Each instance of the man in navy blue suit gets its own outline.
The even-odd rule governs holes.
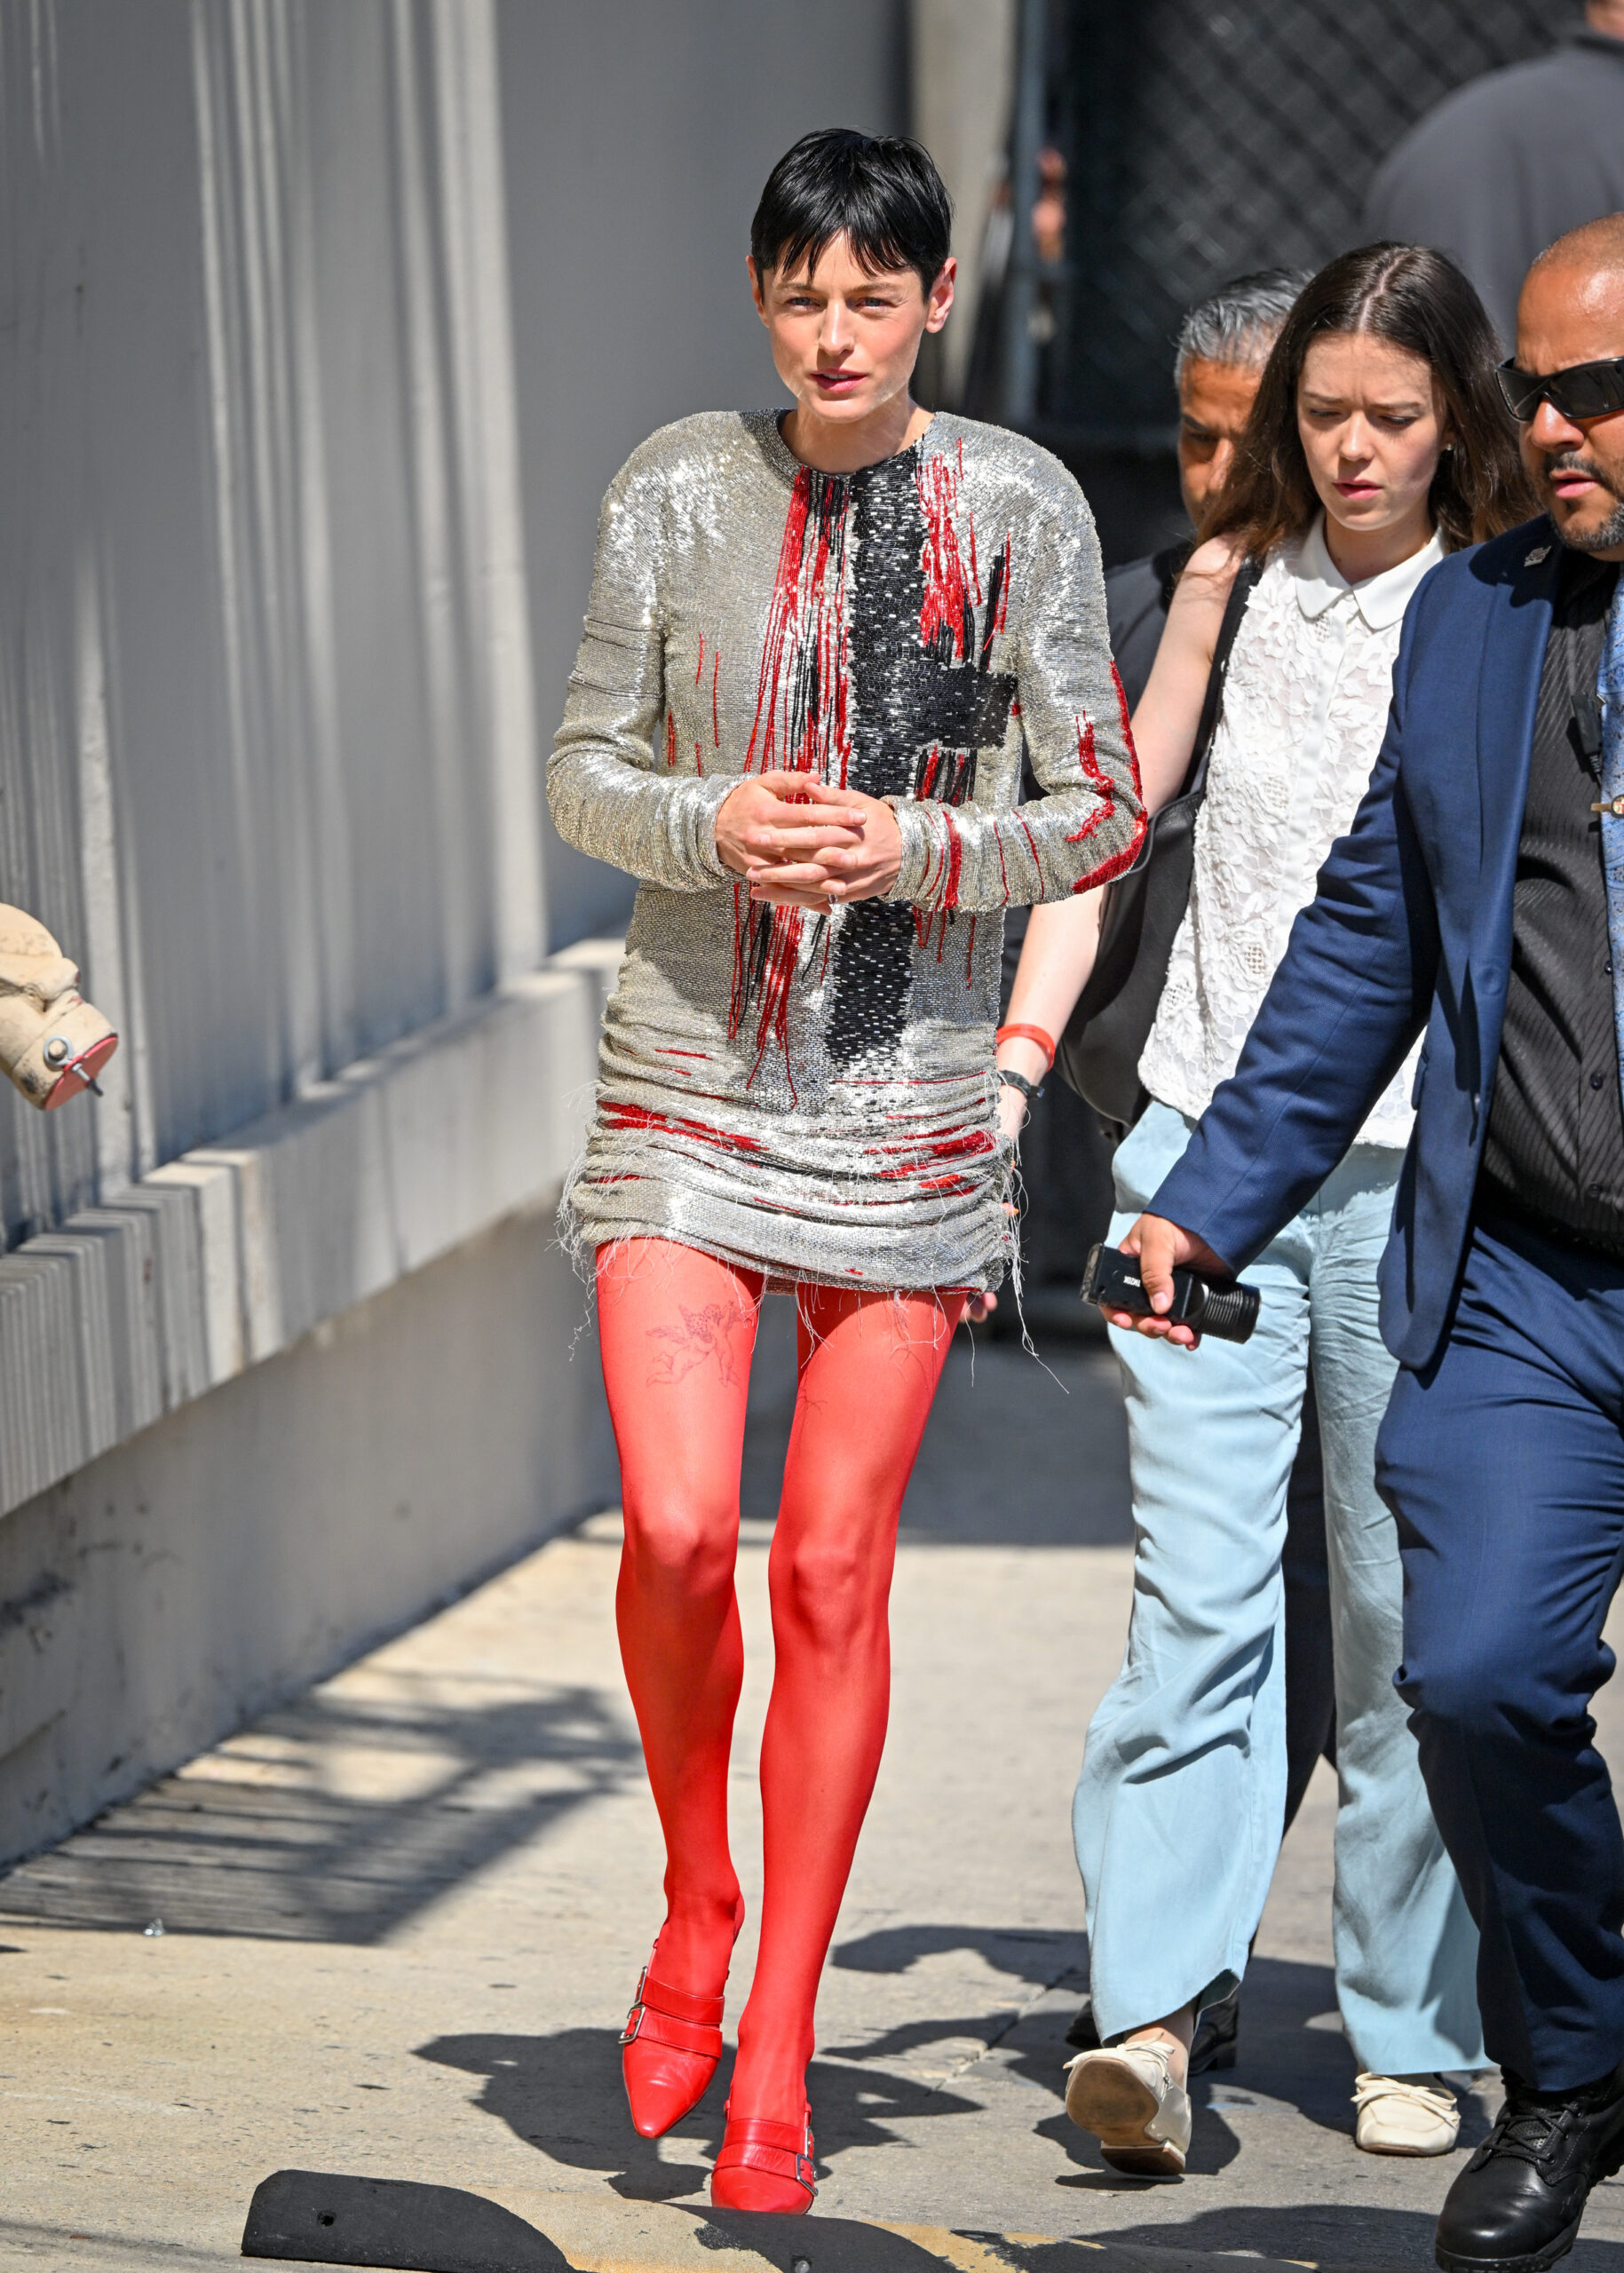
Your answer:
[[[1351,832],[1333,849],[1231,1080],[1128,1239],[1157,1310],[1167,1310],[1175,1262],[1223,1275],[1242,1269],[1319,1187],[1424,1027],[1415,1122],[1382,1270],[1382,1334],[1401,1366],[1378,1445],[1378,1485],[1398,1519],[1405,1572],[1405,1664],[1398,1670],[1436,1816],[1481,1934],[1478,1992],[1487,2047],[1506,2075],[1505,2111],[1448,2190],[1436,2245],[1446,2273],[1539,2273],[1571,2248],[1590,2187],[1624,2159],[1624,1836],[1588,1706],[1614,1665],[1601,1630],[1624,1564],[1624,213],[1563,237],[1530,270],[1518,310],[1517,356],[1501,380],[1546,515],[1434,569],[1409,606],[1386,742]],[[1117,1313],[1111,1322],[1191,1342],[1189,1328]]]

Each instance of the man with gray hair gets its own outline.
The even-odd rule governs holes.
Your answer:
[[[1244,275],[1223,285],[1188,312],[1178,336],[1175,369],[1179,405],[1177,460],[1182,499],[1192,526],[1198,526],[1207,502],[1226,480],[1270,350],[1308,274],[1276,268]],[[1189,539],[1147,557],[1109,571],[1106,586],[1112,646],[1130,708],[1136,706],[1150,674],[1175,585],[1192,546]]]

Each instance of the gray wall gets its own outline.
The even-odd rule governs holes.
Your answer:
[[[813,15],[792,0],[499,0],[502,90],[522,475],[540,748],[545,752],[560,714],[584,611],[598,503],[620,463],[655,427],[696,410],[784,400],[749,299],[744,268],[749,219],[770,166],[803,131],[830,123],[893,132],[905,127],[906,27],[903,0],[825,0]],[[620,874],[582,858],[549,834],[545,876],[553,944],[623,924],[632,889]]]
[[[50,923],[125,1036],[101,1110],[40,1119],[0,1087],[0,1195],[8,1243],[282,1101],[297,1089],[536,962],[544,943],[532,697],[517,488],[493,10],[489,0],[0,0],[0,893]]]
[[[578,1337],[582,1292],[557,1248],[550,1210],[512,1219],[399,1284],[5,1516],[0,1537],[0,1858],[36,1847],[208,1745],[245,1715],[345,1661],[359,1647],[598,1504],[613,1460],[592,1335]]]

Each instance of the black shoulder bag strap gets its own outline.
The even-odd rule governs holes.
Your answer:
[[[1191,764],[1180,792],[1180,799],[1194,796],[1204,796],[1207,769],[1222,713],[1224,685],[1230,657],[1242,617],[1261,573],[1261,564],[1248,556],[1238,568],[1228,596],[1215,646]]]

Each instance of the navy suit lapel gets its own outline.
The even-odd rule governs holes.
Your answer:
[[[1481,850],[1477,894],[1472,919],[1470,959],[1481,1012],[1493,1006],[1495,1033],[1481,1034],[1485,1071],[1498,1048],[1498,1021],[1504,986],[1484,983],[1509,966],[1516,862],[1527,790],[1537,699],[1562,550],[1548,522],[1533,529],[1521,565],[1496,594],[1489,616],[1478,685],[1477,733]]]

